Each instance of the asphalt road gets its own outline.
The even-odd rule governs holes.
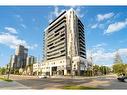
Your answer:
[[[127,83],[121,82],[118,81],[116,76],[114,75],[104,76],[96,77],[76,78],[70,79],[72,78],[52,78],[40,79],[36,77],[20,76],[11,75],[11,77],[10,78],[23,85],[29,87],[33,89],[61,89],[62,86],[69,85],[76,85],[81,86],[94,87],[106,89],[127,89]]]

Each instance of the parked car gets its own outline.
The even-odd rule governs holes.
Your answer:
[[[45,75],[42,75],[38,76],[38,78],[47,78],[47,76]]]
[[[117,79],[120,81],[125,82],[127,83],[127,75],[126,77],[124,73],[123,75],[118,77]]]

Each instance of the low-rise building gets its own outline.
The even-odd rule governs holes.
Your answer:
[[[39,63],[41,62],[35,62],[37,63],[33,64],[33,75],[38,75],[42,74],[42,66],[44,65]]]

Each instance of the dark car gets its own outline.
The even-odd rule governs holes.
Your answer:
[[[125,82],[127,83],[127,76],[119,76],[117,79],[120,81]]]

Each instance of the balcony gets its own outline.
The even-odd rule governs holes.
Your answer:
[[[47,49],[47,52],[49,52],[53,51],[58,50],[65,47],[65,44],[61,45],[59,47],[57,46],[50,49]]]
[[[47,60],[49,60],[61,57],[67,55],[64,53],[61,54],[56,56],[51,57],[47,57]]]
[[[60,23],[54,26],[53,27],[52,29],[48,29],[48,33],[53,32],[51,31],[57,28],[57,27],[63,25],[61,24],[66,24],[64,23],[67,21],[63,20],[58,22]]]

